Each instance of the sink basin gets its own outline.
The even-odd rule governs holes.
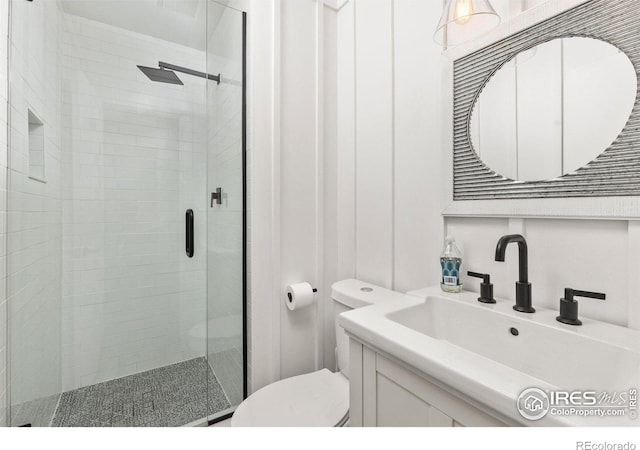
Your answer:
[[[386,317],[392,321],[442,342],[474,353],[563,389],[582,389],[625,390],[637,385],[636,375],[640,367],[640,352],[623,344],[609,342],[602,337],[621,335],[631,331],[624,328],[587,320],[582,327],[573,327],[559,324],[554,319],[556,312],[543,310],[527,316],[512,311],[510,301],[491,306],[461,301],[451,298],[431,295],[422,303],[387,313]]]
[[[352,338],[379,353],[399,361],[430,380],[436,380],[446,391],[473,401],[494,412],[499,418],[523,425],[552,426],[639,426],[639,417],[584,417],[572,415],[548,414],[540,420],[532,422],[524,418],[516,408],[520,395],[529,388],[537,388],[547,392],[593,391],[614,399],[618,393],[629,396],[632,389],[640,388],[640,331],[581,317],[583,326],[573,326],[556,322],[558,311],[539,307],[533,315],[513,311],[513,302],[499,299],[496,304],[484,304],[477,301],[478,294],[464,291],[456,294],[443,293],[437,285],[375,304],[340,314],[339,323]]]

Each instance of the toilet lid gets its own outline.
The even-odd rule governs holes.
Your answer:
[[[231,426],[247,426],[266,427],[325,426],[332,427],[340,424],[348,413],[349,403],[349,383],[347,378],[340,373],[333,373],[326,369],[311,373],[293,377],[276,382],[257,391],[241,403],[236,410],[231,420]]]

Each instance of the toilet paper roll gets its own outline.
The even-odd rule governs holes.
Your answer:
[[[313,304],[314,298],[314,291],[311,285],[305,281],[301,283],[293,284],[286,287],[285,301],[289,310],[293,311],[299,309],[307,307]]]

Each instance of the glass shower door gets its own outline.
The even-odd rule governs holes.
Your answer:
[[[244,14],[209,0],[126,1],[100,0],[69,2],[12,0],[11,28],[8,199],[8,278],[11,421],[12,426],[178,426],[226,416],[245,396],[244,281],[245,266],[244,55]],[[220,187],[220,195],[211,202],[210,194]]]
[[[245,53],[245,14],[212,1],[208,4],[207,63],[209,73],[220,74],[220,84],[209,83],[207,92],[208,116],[208,187],[209,191],[207,280],[208,334],[207,354],[210,366],[233,409],[246,397],[246,355],[245,340],[246,288],[245,284],[246,176]],[[209,401],[215,404],[221,400],[212,392]]]

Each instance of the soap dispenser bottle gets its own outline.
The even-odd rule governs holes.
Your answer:
[[[462,254],[458,247],[455,244],[455,239],[451,236],[446,236],[440,260],[442,272],[441,284],[440,285],[442,290],[446,292],[455,293],[461,292],[462,288],[462,285],[460,281],[460,270],[462,262]]]

